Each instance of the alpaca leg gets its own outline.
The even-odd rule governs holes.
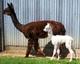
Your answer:
[[[49,59],[51,60],[55,59],[54,56],[56,53],[57,47],[58,46],[54,45],[54,49],[52,57]]]
[[[70,56],[71,54],[70,59],[70,63],[72,60],[74,51],[73,53],[73,50],[70,48],[69,47]]]
[[[30,38],[28,41],[28,47],[26,52],[26,56],[24,57],[28,57],[30,52],[33,45],[32,41],[31,40]]]
[[[71,47],[74,53],[76,59],[76,57],[77,57],[75,48],[73,46]]]
[[[34,49],[36,50],[37,54],[45,55],[41,50],[39,46],[38,39],[34,42]]]
[[[39,48],[40,50],[38,42],[34,42],[34,48],[36,52],[37,53],[41,53],[39,52],[38,51]]]
[[[70,61],[69,59],[70,63],[72,60],[74,51],[72,50],[71,45],[72,44],[66,44],[66,49],[67,47],[70,53]],[[68,43],[68,42],[67,41],[67,43]]]
[[[58,61],[60,59],[60,55],[59,57],[60,51],[58,47],[57,51],[58,57]]]

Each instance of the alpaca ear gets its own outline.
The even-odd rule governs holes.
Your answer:
[[[10,8],[10,4],[8,3],[7,4]]]
[[[7,4],[10,9],[11,9],[11,6],[8,2]]]
[[[12,3],[10,3],[11,9],[14,10],[14,7]]]
[[[14,4],[10,3],[11,7],[13,7],[13,5]]]

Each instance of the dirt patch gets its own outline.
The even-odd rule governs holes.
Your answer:
[[[25,57],[26,52],[26,48],[21,47],[23,48],[17,47],[19,48],[8,48],[4,51],[0,53],[0,56],[14,56],[12,57],[17,56]],[[77,58],[80,58],[80,49],[76,49],[76,52]],[[70,55],[69,53],[67,57],[68,57],[69,59]],[[31,54],[30,56],[32,56]]]

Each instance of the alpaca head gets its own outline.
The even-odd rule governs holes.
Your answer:
[[[3,10],[3,14],[8,15],[12,15],[10,14],[14,13],[14,8],[12,3],[8,4],[10,3],[7,3],[8,7]]]
[[[48,32],[52,32],[52,28],[50,23],[46,23],[48,24],[44,27],[43,31]]]

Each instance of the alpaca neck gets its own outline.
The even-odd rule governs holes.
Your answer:
[[[16,16],[15,11],[12,15],[11,13],[11,17],[14,25],[19,31],[22,31],[22,24],[20,24]]]
[[[48,36],[50,39],[53,35],[53,33],[51,29],[49,32],[48,30]]]

